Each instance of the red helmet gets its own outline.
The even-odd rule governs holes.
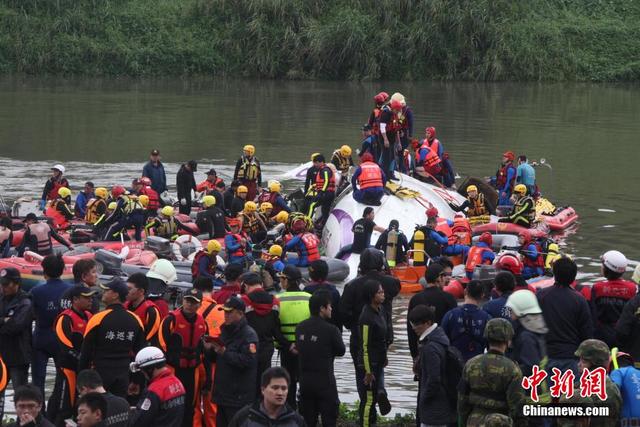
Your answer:
[[[385,102],[388,99],[389,95],[385,92],[381,92],[376,95],[375,95],[373,99],[377,104],[381,104]]]
[[[489,246],[492,246],[493,240],[492,235],[488,232],[483,232],[480,237],[479,240],[480,242],[484,242],[485,243]]]
[[[513,254],[504,254],[497,260],[496,267],[500,270],[505,270],[510,272],[515,275],[521,275],[523,268],[523,264],[517,256]]]
[[[301,219],[297,219],[292,223],[291,228],[292,232],[296,233],[300,233],[305,231],[307,227],[307,223],[304,219],[300,218]]]
[[[392,100],[390,104],[391,109],[394,110],[402,110],[403,106],[402,102],[399,100]]]
[[[425,130],[426,133],[429,134],[430,137],[435,137],[436,135],[436,131],[435,127],[427,127]]]
[[[531,241],[531,237],[530,234],[524,231],[520,231],[518,234],[519,239],[520,237],[524,239],[523,240],[525,244],[530,242]]]
[[[120,185],[112,187],[111,192],[113,198],[117,198],[126,193],[126,189],[122,186],[118,186]]]
[[[361,158],[361,162],[373,162],[374,160],[373,156],[371,153],[367,152],[368,153],[364,153]]]
[[[504,157],[510,160],[511,161],[513,161],[515,157],[514,153],[512,151],[508,151],[504,153],[503,152],[503,157]]]
[[[229,218],[228,220],[227,218],[227,223],[230,227],[235,226],[239,226],[240,224],[240,220],[236,218]]]
[[[427,209],[425,213],[428,218],[438,217],[438,212],[437,208],[433,207]]]
[[[152,182],[150,178],[146,177],[143,177],[139,179],[140,183],[145,186],[151,186]]]

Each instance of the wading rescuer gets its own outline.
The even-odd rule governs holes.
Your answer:
[[[203,210],[198,213],[195,221],[201,234],[208,234],[209,239],[220,238],[224,238],[226,231],[225,214],[223,209],[219,208],[216,204],[216,198],[211,195],[205,195],[202,200]]]
[[[54,226],[58,230],[64,230],[70,227],[70,220],[74,218],[74,215],[70,208],[71,198],[71,191],[66,187],[62,187],[58,189],[58,196],[51,202],[50,206],[46,208],[45,213],[46,216],[51,218]]]
[[[312,219],[316,207],[320,205],[321,211],[321,215],[317,222],[317,228],[322,229],[329,215],[331,206],[335,198],[336,185],[335,176],[330,167],[325,164],[325,157],[321,154],[317,154],[313,160],[313,166],[316,171],[313,185],[310,187],[314,191],[309,191],[306,196],[309,207],[307,214]]]
[[[381,166],[388,180],[394,179],[394,171],[396,164],[395,152],[401,147],[399,133],[402,128],[402,124],[399,116],[400,116],[403,107],[401,101],[397,100],[393,100],[387,105],[383,106],[380,118],[381,148],[381,154],[380,158]]]
[[[262,179],[260,162],[255,156],[255,147],[252,145],[245,145],[243,148],[243,155],[238,160],[236,164],[234,173],[233,180],[239,180],[248,190],[247,200],[254,200],[257,194],[257,190],[261,185]]]
[[[135,273],[127,278],[127,285],[128,291],[124,307],[131,312],[137,315],[143,324],[145,341],[152,345],[157,345],[157,337],[160,327],[161,318],[160,313],[157,307],[153,302],[146,298],[149,286],[149,279],[142,273]]]
[[[92,225],[98,222],[103,219],[106,214],[107,210],[107,206],[108,190],[103,187],[97,187],[94,192],[94,198],[90,199],[87,203],[84,218],[87,223]]]
[[[365,204],[378,206],[381,204],[380,201],[384,194],[384,186],[386,182],[386,176],[380,167],[375,163],[372,154],[366,153],[361,158],[361,163],[355,171],[352,177],[351,182],[353,190],[353,197],[357,202]]]
[[[516,182],[517,171],[513,163],[515,156],[512,151],[508,151],[503,154],[501,167],[496,174],[494,185],[499,195],[498,206],[511,206],[512,204],[510,199],[512,191]]]
[[[282,211],[291,212],[291,210],[281,193],[282,189],[281,184],[277,181],[270,181],[268,185],[268,191],[264,191],[259,197],[257,202],[261,204],[266,202],[271,203],[273,209],[270,216],[274,216]]]
[[[53,246],[51,239],[53,237],[57,241],[71,250],[74,246],[57,233],[57,231],[45,222],[39,222],[37,217],[33,212],[26,215],[24,222],[25,224],[25,231],[21,245],[18,248],[18,253],[21,257],[25,251],[32,251],[44,256],[51,254]]]
[[[527,195],[527,187],[523,184],[517,184],[513,190],[513,196],[511,199],[514,203],[509,215],[505,218],[501,218],[498,222],[508,222],[528,228],[532,226],[535,219],[536,212],[535,211],[535,203],[531,197]]]
[[[476,185],[470,185],[466,187],[467,199],[459,206],[453,203],[449,203],[449,205],[454,211],[459,212],[466,210],[466,214],[468,218],[472,219],[472,218],[485,216],[491,214],[485,202],[485,198],[483,193],[479,193]]]
[[[65,167],[59,164],[55,164],[51,169],[52,175],[47,181],[44,188],[40,202],[40,210],[45,211],[47,201],[51,201],[55,200],[58,196],[58,190],[63,187],[70,188],[69,183],[67,179],[63,175],[65,172]]]
[[[71,299],[72,306],[60,313],[55,323],[55,332],[59,348],[54,389],[49,399],[47,407],[47,417],[57,425],[63,425],[64,420],[72,417],[76,398],[76,376],[78,372],[78,358],[81,351],[84,333],[88,322],[92,315],[90,311],[93,296],[98,291],[82,286],[75,286],[67,292],[66,296]]]
[[[222,273],[221,269],[217,263],[217,257],[222,249],[221,244],[216,240],[210,240],[205,248],[197,252],[193,260],[191,269],[193,282],[198,278],[204,278],[210,281],[212,285],[219,287],[224,283],[221,279]]]

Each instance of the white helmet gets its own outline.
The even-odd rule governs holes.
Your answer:
[[[64,166],[60,164],[55,164],[51,169],[53,170],[57,170],[62,173],[64,174],[65,172],[65,168]]]
[[[617,273],[624,273],[628,264],[628,261],[624,254],[618,251],[612,250],[608,251],[602,255],[601,260],[604,266],[610,270]]]
[[[144,368],[153,366],[167,361],[162,350],[156,347],[150,346],[142,349],[137,353],[135,357],[135,361],[130,364],[130,368],[131,372],[138,372]]]
[[[168,285],[173,282],[177,280],[177,272],[175,267],[169,260],[163,259],[158,259],[150,268],[146,275],[149,278],[155,278],[164,281]]]
[[[538,301],[534,293],[528,290],[518,290],[510,295],[507,300],[505,306],[510,308],[516,316],[521,317],[526,315],[543,313],[538,303]]]

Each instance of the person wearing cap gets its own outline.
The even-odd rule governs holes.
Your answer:
[[[63,176],[65,169],[63,165],[57,164],[51,167],[52,175],[45,184],[40,203],[40,208],[43,212],[46,206],[46,202],[55,200],[58,196],[58,190],[63,187],[70,188],[68,180]]]
[[[373,134],[371,126],[369,124],[365,124],[362,128],[362,138],[361,147],[358,153],[360,158],[366,153],[371,154],[377,163],[378,154],[378,150],[377,148],[378,144],[377,140],[377,136]]]
[[[296,267],[288,264],[278,276],[280,277],[280,284],[284,291],[276,295],[280,302],[279,317],[282,333],[286,339],[291,345],[295,345],[296,340],[295,331],[299,323],[309,318],[310,314],[309,309],[309,304],[310,294],[299,289],[302,278],[300,270]],[[293,409],[297,408],[296,394],[299,375],[299,361],[297,350],[290,351],[280,348],[281,365],[289,372],[291,380],[289,386],[289,391],[287,397],[287,402]]]
[[[202,202],[203,209],[197,213],[195,222],[201,234],[207,234],[209,239],[213,239],[224,238],[226,231],[226,227],[224,205],[220,207],[217,205],[218,201],[213,195],[207,195],[203,197]]]
[[[151,187],[159,196],[168,190],[165,170],[160,158],[160,153],[157,149],[153,149],[150,154],[150,161],[144,165],[142,172],[142,176],[151,179]]]
[[[133,427],[147,427],[152,426],[161,427],[180,427],[183,423],[185,408],[186,390],[182,383],[167,365],[165,355],[158,347],[147,347],[138,351],[135,357],[135,361],[130,364],[131,372],[142,372],[149,384],[137,404],[136,408],[131,412],[128,426]]]
[[[14,391],[21,386],[27,384],[29,365],[32,360],[32,336],[33,305],[29,296],[21,287],[22,283],[20,272],[12,267],[0,269],[0,283],[2,290],[0,301],[0,357],[6,366],[8,377],[11,381]]]
[[[194,160],[190,160],[186,163],[182,164],[176,176],[177,196],[180,204],[179,213],[189,215],[191,211],[192,191],[197,192],[197,188],[194,175],[197,170],[197,162]]]
[[[374,161],[372,154],[364,154],[361,158],[361,162],[354,172],[351,180],[351,184],[353,191],[353,197],[355,201],[365,204],[378,206],[381,204],[380,201],[384,194],[384,188],[386,181],[386,176],[380,167]]]
[[[46,222],[39,222],[35,213],[28,213],[23,221],[25,225],[25,230],[21,244],[17,248],[18,255],[22,257],[25,251],[31,251],[43,256],[46,256],[52,253],[53,247],[51,239],[52,237],[61,244],[71,249],[73,245],[59,234],[57,231]]]
[[[255,147],[252,145],[245,145],[243,148],[243,154],[236,163],[233,179],[238,181],[248,189],[248,193],[247,200],[254,200],[257,194],[257,190],[261,185],[262,182],[261,167],[259,160],[255,157]]]
[[[511,206],[512,204],[510,199],[512,191],[516,183],[517,170],[513,164],[515,157],[514,153],[512,151],[508,151],[503,153],[501,166],[497,172],[495,178],[492,178],[493,183],[499,195],[498,206]]]
[[[161,320],[158,308],[155,304],[147,298],[147,294],[149,286],[149,279],[142,273],[134,273],[128,277],[126,283],[128,291],[124,307],[131,312],[135,314],[142,322],[144,330],[145,341],[153,345],[157,345],[157,336],[159,332]]]
[[[90,311],[93,296],[97,293],[97,290],[77,285],[68,290],[66,295],[71,301],[71,307],[61,312],[55,322],[55,331],[59,353],[57,357],[55,384],[47,405],[47,418],[57,425],[62,425],[65,419],[72,417],[76,398],[76,375],[78,371],[78,357],[81,351],[84,334],[88,322],[92,315]]]
[[[341,174],[346,175],[348,172],[350,167],[354,165],[352,157],[352,151],[351,147],[347,145],[344,145],[339,148],[333,151],[332,156],[330,161],[336,168]]]
[[[232,295],[238,295],[242,293],[241,284],[241,277],[244,272],[243,265],[229,263],[225,266],[224,273],[224,278],[225,282],[221,288],[213,296],[214,300],[223,305]]]
[[[466,210],[466,214],[468,218],[473,219],[471,218],[482,217],[494,213],[490,209],[489,205],[486,203],[484,194],[478,191],[477,185],[469,185],[466,189],[467,196],[465,201],[460,205],[455,204],[450,202],[449,205],[455,212],[462,212]]]
[[[58,191],[58,196],[49,204],[45,210],[45,215],[51,219],[54,226],[57,230],[63,230],[69,228],[71,224],[69,221],[74,218],[74,214],[70,208],[71,200],[71,191],[66,187],[61,187]]]
[[[384,251],[390,267],[407,262],[407,251],[409,251],[411,247],[406,236],[399,228],[399,220],[394,219],[389,222],[389,227],[381,233],[374,247],[379,250]]]
[[[77,194],[74,207],[74,213],[76,218],[84,219],[86,212],[86,207],[89,200],[95,197],[94,191],[95,187],[92,181],[87,181],[84,186],[84,189]]]
[[[327,320],[338,328],[341,333],[342,331],[342,325],[340,307],[341,294],[334,284],[329,283],[327,280],[329,270],[327,262],[321,259],[312,262],[308,268],[310,282],[302,290],[312,295],[320,291],[328,292],[331,297],[331,302],[332,310],[330,318]]]
[[[473,358],[465,364],[460,382],[458,386],[458,423],[465,426],[480,426],[485,416],[490,413],[501,413],[512,418],[515,426],[527,426],[527,420],[522,416],[521,408],[525,398],[522,386],[522,373],[518,365],[504,355],[514,335],[513,327],[508,320],[500,318],[490,320],[485,327],[484,336],[488,343],[488,351]]]
[[[216,427],[227,427],[234,416],[243,406],[253,403],[256,397],[256,384],[258,360],[257,356],[258,348],[258,337],[255,330],[249,325],[245,315],[246,305],[239,296],[234,295],[228,298],[221,309],[224,313],[225,322],[221,327],[220,342],[205,340],[204,346],[216,364],[212,400],[217,404]]]
[[[213,167],[206,172],[206,179],[196,185],[196,191],[200,193],[205,193],[205,195],[210,194],[217,188],[216,185],[223,180],[217,176],[217,172]]]
[[[210,364],[204,360],[203,336],[208,335],[208,326],[203,317],[198,311],[202,302],[203,296],[200,290],[192,288],[183,295],[182,306],[171,312],[162,322],[159,335],[160,348],[165,352],[167,364],[173,368],[176,376],[182,383],[186,389],[184,414],[182,426],[202,426],[201,391],[211,389],[211,383]],[[204,373],[199,369],[202,365],[205,369]]]
[[[86,328],[78,365],[78,370],[94,367],[105,381],[105,389],[115,395],[126,398],[129,382],[128,367],[131,361],[131,356],[141,349],[145,344],[144,325],[138,316],[125,309],[124,305],[128,292],[127,284],[121,278],[116,278],[106,284],[101,284],[99,288],[103,289],[102,300],[106,308],[92,317]]]
[[[526,155],[518,155],[518,160],[516,172],[516,183],[524,184],[527,188],[528,194],[535,195],[536,193],[536,175],[535,170],[528,162]]]
[[[611,348],[611,361],[609,367],[611,380],[618,386],[623,399],[621,417],[622,425],[633,425],[640,422],[640,395],[637,391],[638,384],[640,384],[640,370],[634,366],[634,359],[630,354],[619,351],[618,348]]]

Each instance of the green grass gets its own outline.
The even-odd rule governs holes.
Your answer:
[[[640,78],[640,3],[636,0],[204,0],[0,0],[0,73],[106,76],[143,76],[220,75],[289,79],[420,80],[632,81]]]

